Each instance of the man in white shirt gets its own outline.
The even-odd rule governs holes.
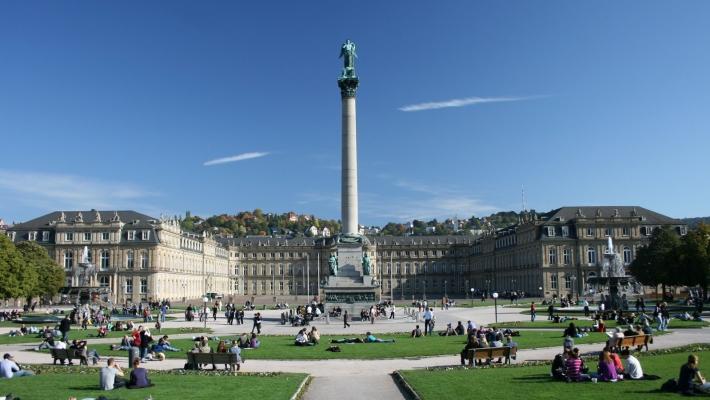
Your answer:
[[[629,379],[636,380],[643,379],[644,375],[641,365],[638,359],[631,355],[629,350],[627,348],[621,352],[621,357],[624,361],[624,378]]]
[[[395,319],[395,311],[396,309],[394,304],[393,303],[390,310],[390,314],[389,319]]]
[[[3,359],[0,363],[0,378],[7,378],[7,379],[26,376],[32,376],[35,374],[30,371],[21,369],[14,360],[13,356],[8,353],[3,355]]]
[[[431,325],[433,318],[433,310],[431,309],[426,309],[425,314],[424,312],[425,331],[425,335],[431,335],[432,331],[432,329]]]

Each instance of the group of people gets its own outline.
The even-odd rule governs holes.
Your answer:
[[[515,332],[508,329],[502,330],[498,328],[488,328],[484,327],[478,328],[469,320],[467,328],[467,341],[464,347],[460,353],[461,365],[464,366],[470,351],[480,348],[493,348],[502,347],[517,348],[519,344],[511,339]],[[486,360],[480,360],[476,362],[490,364],[494,361],[491,359]],[[497,362],[503,362],[499,358]]]
[[[219,341],[215,349],[212,349],[209,344],[209,338],[204,336],[195,338],[195,344],[191,352],[196,353],[231,353],[236,355],[236,370],[239,371],[241,363],[243,363],[242,353],[242,349],[256,348],[260,347],[260,342],[256,334],[251,334],[251,337],[244,333],[236,339],[232,340],[230,345],[227,340],[219,340]],[[232,365],[226,364],[224,369],[230,370]],[[216,370],[216,364],[211,366]]]
[[[148,377],[147,369],[140,367],[141,363],[140,359],[134,359],[128,382],[123,378],[125,374],[114,358],[107,358],[107,365],[100,370],[99,377],[99,384],[102,390],[108,391],[123,387],[130,389],[139,389],[154,386],[151,382]]]
[[[303,328],[299,331],[294,340],[294,344],[297,346],[313,346],[319,344],[320,340],[320,334],[314,325],[309,333],[306,328]]]

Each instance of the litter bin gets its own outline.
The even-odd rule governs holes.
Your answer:
[[[139,347],[132,346],[128,351],[128,368],[132,368],[134,359],[139,359],[140,357],[140,351]]]

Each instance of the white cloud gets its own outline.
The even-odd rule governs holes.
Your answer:
[[[113,182],[66,174],[4,170],[0,170],[0,192],[6,201],[21,202],[27,203],[39,208],[48,209],[80,209],[101,208],[106,209],[137,208],[144,209],[149,206],[143,201],[147,197],[156,196],[156,193],[145,190],[139,186],[122,182]]]
[[[400,111],[411,112],[444,108],[459,107],[487,103],[521,101],[536,98],[541,96],[533,96],[531,97],[490,97],[486,98],[480,97],[471,97],[458,99],[454,99],[436,102],[430,102],[406,105],[399,108]]]
[[[269,154],[268,152],[248,152],[232,156],[210,160],[203,163],[204,166],[209,166],[214,165],[234,162],[263,157]]]

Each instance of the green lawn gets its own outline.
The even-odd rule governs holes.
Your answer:
[[[81,399],[86,398],[96,398],[103,395],[111,399],[132,400],[145,400],[149,395],[156,399],[173,399],[210,400],[228,398],[287,400],[294,394],[305,377],[305,374],[269,374],[265,376],[249,375],[226,376],[176,373],[161,373],[149,372],[149,377],[155,386],[150,388],[130,390],[123,388],[112,391],[103,391],[98,388],[99,380],[98,369],[73,369],[62,372],[53,372],[41,373],[35,376],[12,379],[4,379],[1,388],[2,395],[10,393],[23,399],[67,399],[71,396]],[[128,374],[129,370],[124,368],[124,372]]]
[[[447,337],[431,336],[413,339],[407,334],[375,334],[378,338],[387,339],[395,339],[396,343],[380,343],[336,344],[341,348],[342,352],[331,352],[325,350],[331,345],[330,340],[358,336],[350,335],[323,336],[320,344],[316,346],[304,347],[296,347],[293,343],[293,337],[287,336],[261,336],[261,348],[244,350],[242,354],[245,359],[272,359],[295,360],[330,359],[378,359],[459,354],[467,339],[463,336],[451,336]],[[522,332],[522,336],[513,338],[521,349],[562,346],[563,342],[561,332],[533,331]],[[185,358],[184,352],[193,347],[193,342],[185,339],[171,341],[172,345],[183,351],[165,353],[168,358]],[[579,344],[592,343],[600,343],[606,341],[607,336],[601,333],[594,333],[587,337],[575,339],[575,343]],[[126,357],[127,351],[108,351],[108,345],[90,346],[96,347],[102,356],[118,355]],[[216,348],[217,341],[210,341],[211,348]]]
[[[546,317],[540,318],[539,313],[536,322],[524,321],[506,322],[495,324],[493,326],[513,328],[558,328],[562,330],[568,326],[570,322],[574,322],[577,327],[590,327],[594,324],[592,320],[583,320],[585,319],[567,321],[562,323],[557,323],[546,320]],[[671,319],[669,326],[669,329],[677,329],[700,328],[710,326],[710,324],[706,321],[699,322],[695,321],[684,321],[676,319]],[[604,321],[607,328],[613,328],[618,326],[616,321]],[[622,324],[621,326],[625,328],[629,324]]]
[[[575,400],[679,398],[678,394],[657,391],[666,379],[677,378],[680,366],[687,361],[688,351],[679,353],[645,356],[640,354],[639,359],[646,374],[659,375],[662,379],[651,381],[624,381],[613,383],[569,383],[552,380],[549,375],[549,365],[502,368],[459,369],[447,370],[417,370],[399,371],[402,375],[423,400],[434,399],[515,399],[519,398],[532,399],[562,399],[571,398]],[[710,360],[710,352],[705,344],[705,350],[694,354],[699,354],[702,368],[702,360]]]
[[[0,345],[5,344],[34,343],[38,344],[42,342],[42,338],[38,338],[36,334],[32,334],[23,336],[16,336],[10,337],[9,334],[0,335]],[[209,328],[194,328],[165,328],[161,329],[160,335],[169,335],[190,333],[194,334],[203,333],[210,333],[213,331]],[[78,339],[96,339],[97,330],[94,328],[86,330],[72,329],[69,333],[69,340]],[[129,332],[126,331],[116,332],[117,331],[112,331],[107,334],[107,337],[120,339]],[[152,334],[157,337],[158,333],[153,327],[153,325],[147,325],[150,329]]]

